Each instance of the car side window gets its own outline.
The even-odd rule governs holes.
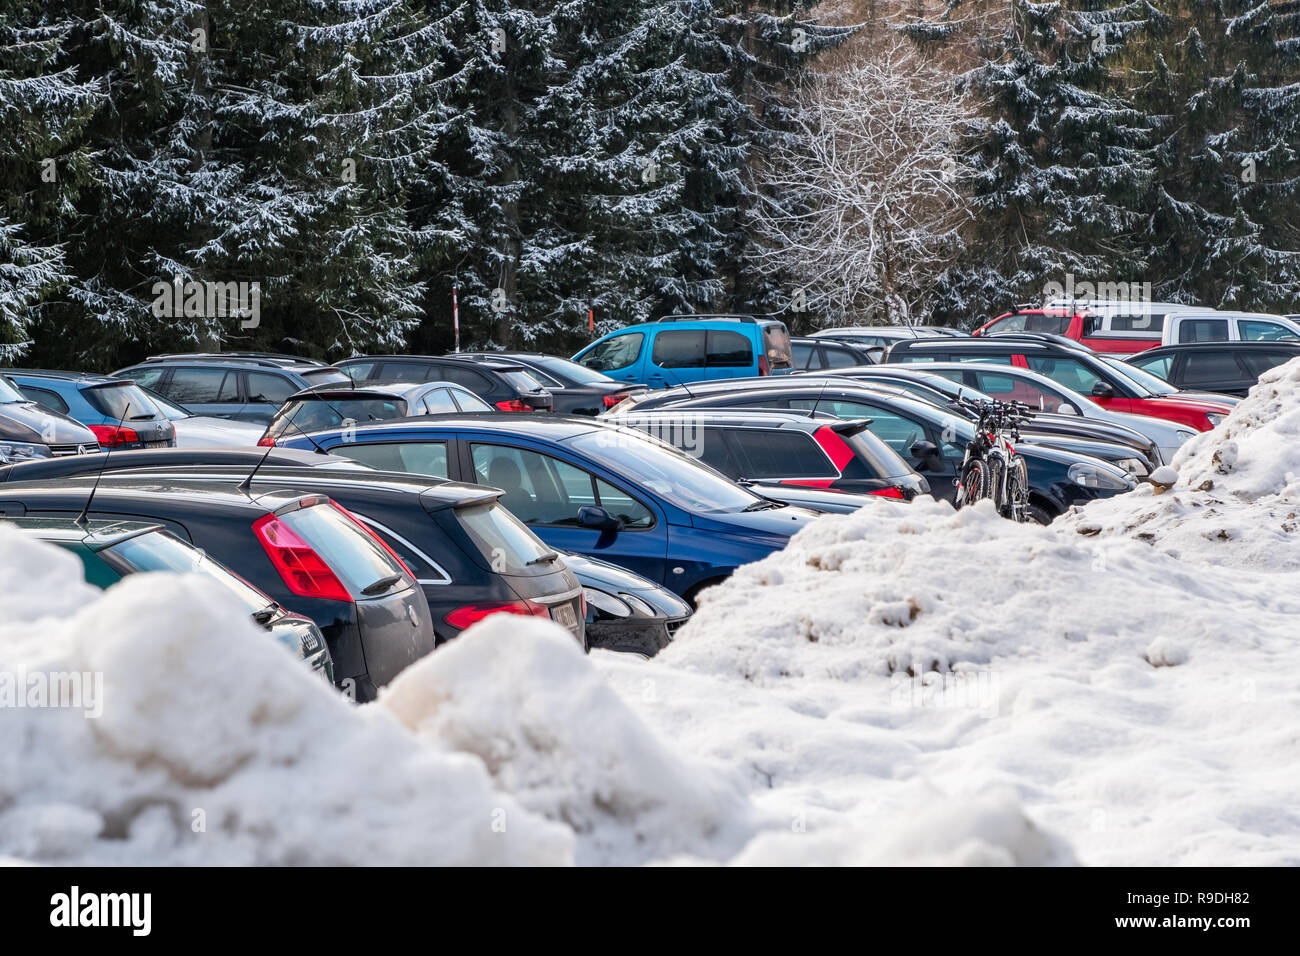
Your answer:
[[[444,366],[431,366],[426,381],[446,381],[463,386],[476,394],[482,394],[491,390],[491,385],[485,376],[475,370],[449,365]]]
[[[182,367],[174,369],[172,377],[161,392],[167,398],[182,405],[207,403],[238,402],[238,388],[237,373],[219,368]]]
[[[792,343],[791,347],[794,369],[816,369],[822,367],[817,348],[805,343]]]
[[[442,441],[407,441],[360,444],[346,441],[329,449],[330,453],[348,458],[379,470],[424,475],[439,478],[449,478],[447,444]]]
[[[1297,336],[1289,329],[1279,323],[1259,320],[1241,320],[1238,325],[1239,335],[1242,340],[1253,341],[1269,341],[1296,340]]]
[[[1056,356],[1039,356],[1031,355],[1026,357],[1030,369],[1046,376],[1061,385],[1087,396],[1091,394],[1093,388],[1102,378],[1076,359]]]
[[[1144,360],[1140,354],[1129,359],[1129,363],[1163,379],[1168,380],[1174,356],[1168,354],[1149,358]]]
[[[1242,376],[1232,353],[1228,351],[1198,351],[1191,351],[1186,355],[1182,373],[1182,384],[1188,386],[1207,385],[1234,381]]]
[[[706,350],[706,334],[704,330],[670,329],[660,331],[655,335],[652,351],[652,362],[662,368],[701,368],[705,366]]]
[[[58,394],[50,390],[29,386],[20,386],[21,392],[31,400],[52,411],[64,414],[69,413],[69,406]]]
[[[726,330],[709,330],[707,334],[707,367],[740,368],[749,368],[754,362],[753,348],[749,339],[737,332]]]
[[[637,360],[641,352],[644,335],[640,333],[629,333],[614,336],[595,345],[581,357],[580,364],[595,371],[602,372],[616,371],[632,366]]]
[[[1183,320],[1178,327],[1178,342],[1183,343],[1218,341],[1228,341],[1228,327],[1226,319],[1197,319],[1195,320]]]
[[[501,503],[521,520],[531,525],[577,526],[579,509],[585,506],[599,506],[623,520],[626,528],[647,527],[653,523],[653,516],[639,501],[574,465],[535,451],[499,445],[473,443],[470,447],[477,482],[502,489]]]
[[[161,392],[163,391],[158,386],[168,369],[164,367],[143,367],[127,370],[118,374],[118,377],[128,378],[140,385]]]
[[[743,477],[756,479],[769,478],[836,478],[840,474],[811,436],[805,432],[774,429],[734,429],[728,435],[741,451],[745,462],[742,466]]]
[[[247,379],[249,403],[265,403],[279,405],[300,389],[286,377],[270,373],[249,371]]]
[[[1023,314],[1016,314],[1004,318],[998,321],[987,330],[984,334],[989,334],[1005,332],[1019,332],[1025,330],[1026,318]]]
[[[1294,352],[1268,351],[1252,350],[1241,354],[1239,357],[1251,374],[1257,377],[1265,372],[1294,358],[1300,353]]]
[[[453,413],[460,410],[452,397],[451,390],[444,388],[430,390],[421,400],[419,412],[425,414]]]
[[[358,363],[350,363],[346,365],[340,366],[339,370],[355,382],[359,382],[367,380],[374,372],[376,368],[376,363],[372,362],[362,362]]]
[[[844,348],[828,346],[823,349],[824,367],[834,368],[857,367],[859,363],[855,354]]]
[[[995,398],[1006,401],[1019,401],[1045,412],[1055,413],[1063,403],[1067,403],[1065,396],[1060,393],[1047,389],[1035,382],[1028,381],[1015,376],[982,370],[977,370],[976,388]]]

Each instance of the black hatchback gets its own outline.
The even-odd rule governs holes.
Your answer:
[[[356,384],[442,381],[462,385],[499,410],[510,412],[549,412],[553,410],[552,394],[522,364],[505,360],[476,359],[463,355],[427,356],[384,355],[352,358],[338,362],[335,367],[350,377]]]
[[[0,517],[72,518],[81,513],[94,490],[89,518],[108,521],[147,521],[161,525],[175,536],[198,547],[281,605],[313,620],[326,638],[340,686],[359,702],[374,699],[377,689],[434,647],[434,631],[427,603],[411,572],[383,542],[329,497],[276,489],[244,492],[229,480],[177,482],[151,477],[110,473],[100,476],[35,483],[6,483],[0,491]]]
[[[597,415],[615,407],[630,395],[647,391],[646,386],[617,381],[602,373],[567,359],[541,353],[507,352],[461,353],[477,361],[487,363],[506,361],[520,364],[547,389],[553,399],[553,411],[560,414]]]
[[[1158,376],[1180,390],[1195,390],[1245,396],[1264,372],[1290,361],[1300,355],[1300,343],[1281,341],[1217,341],[1197,343],[1184,343],[1159,347],[1136,354],[1127,359],[1128,364]]]

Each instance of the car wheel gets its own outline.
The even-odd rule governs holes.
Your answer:
[[[1040,525],[1049,525],[1056,516],[1038,504],[1031,502],[1028,506],[1028,514],[1030,519]]]

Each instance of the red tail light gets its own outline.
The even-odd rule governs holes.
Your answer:
[[[275,446],[275,439],[265,435],[256,442],[257,446],[264,447],[271,447]]]
[[[350,520],[389,554],[414,581],[415,576],[407,564],[392,549],[385,540],[376,533],[370,526],[363,522],[336,501],[331,500],[330,504]]]
[[[617,393],[603,396],[603,403],[606,409],[610,409],[616,406],[629,396],[625,393]]]
[[[550,618],[549,610],[545,606],[526,601],[517,601],[506,603],[482,603],[470,604],[449,612],[443,619],[451,626],[461,630],[489,616],[500,613]]]
[[[897,487],[888,487],[868,492],[869,495],[901,500],[905,498],[901,489]]]
[[[495,407],[504,412],[528,412],[532,411],[532,407],[518,399],[511,399],[495,403]]]
[[[290,591],[300,596],[352,602],[353,598],[324,560],[291,529],[274,515],[267,515],[255,521],[252,527],[273,565]]]
[[[758,367],[759,375],[769,375],[770,373],[769,365],[765,355],[760,354],[758,358]]]
[[[115,425],[90,425],[90,429],[95,435],[102,448],[111,448],[123,445],[136,443],[140,440],[138,434],[135,430]]]

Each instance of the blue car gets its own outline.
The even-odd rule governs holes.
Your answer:
[[[606,335],[572,357],[574,362],[619,381],[644,384],[652,388],[663,388],[692,382],[789,373],[793,367],[790,338],[784,322],[744,315],[669,315],[655,322],[630,326]]]
[[[52,411],[71,418],[88,427],[103,450],[117,450],[176,446],[175,427],[164,413],[138,385],[128,380],[88,373],[26,369],[12,369],[5,372],[28,399]]]
[[[492,486],[504,491],[500,501],[551,547],[609,561],[666,586],[692,603],[700,590],[727,577],[736,568],[784,547],[790,536],[816,518],[817,513],[759,497],[692,458],[645,436],[584,417],[538,417],[507,414],[490,416],[445,416],[398,419],[281,438],[277,445],[309,450],[315,447],[374,467]]]

